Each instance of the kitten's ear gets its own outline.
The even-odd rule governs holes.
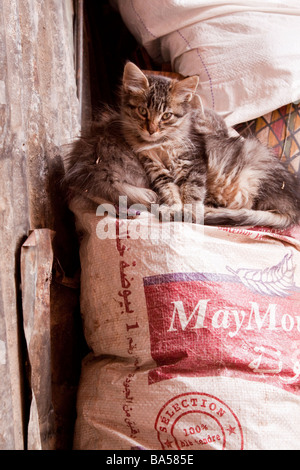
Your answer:
[[[202,100],[198,93],[195,93],[192,98],[191,103],[192,108],[197,109],[204,117],[204,108]]]
[[[173,94],[179,98],[184,101],[191,101],[192,98],[196,91],[199,81],[199,77],[195,75],[176,82],[172,90]]]
[[[142,92],[149,87],[149,83],[146,76],[144,74],[135,64],[131,62],[127,62],[124,69],[123,78],[123,87],[126,92],[137,94]]]

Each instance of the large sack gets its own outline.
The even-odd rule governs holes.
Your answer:
[[[91,212],[83,212],[72,207],[83,235],[81,245],[81,305],[85,336],[92,352],[84,359],[78,396],[77,417],[74,445],[75,449],[181,449],[185,450],[224,449],[300,449],[300,259],[297,227],[285,232],[253,229],[215,228],[186,223],[159,224],[149,213],[132,220],[120,220],[109,217],[100,218]]]

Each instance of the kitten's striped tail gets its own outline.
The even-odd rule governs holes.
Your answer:
[[[237,209],[237,210],[221,207],[219,208],[205,207],[204,218],[204,225],[237,226],[265,226],[279,229],[283,229],[293,224],[297,223],[297,216],[294,214],[280,214],[275,212],[258,210],[244,209]]]

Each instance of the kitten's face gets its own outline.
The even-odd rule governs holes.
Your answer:
[[[123,101],[123,117],[126,130],[130,132],[137,140],[145,142],[157,142],[164,141],[174,136],[174,132],[180,129],[187,116],[190,109],[190,102],[196,89],[198,82],[198,77],[192,77],[179,81],[155,75],[146,77],[139,68],[130,62],[126,64],[124,71],[122,95]]]

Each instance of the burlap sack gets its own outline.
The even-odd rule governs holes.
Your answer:
[[[143,214],[135,220],[118,220],[108,216],[101,219],[92,213],[78,211],[73,207],[84,235],[81,244],[81,305],[85,336],[92,352],[84,359],[78,397],[74,449],[151,449],[186,450],[225,449],[300,449],[300,262],[298,228],[284,232],[275,231],[210,227],[179,223],[159,224],[151,215]]]

